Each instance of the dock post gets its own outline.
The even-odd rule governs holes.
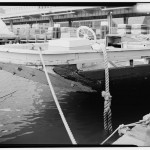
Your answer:
[[[108,22],[109,34],[111,34],[112,28],[112,12],[108,12],[107,18]]]
[[[46,42],[47,41],[47,37],[45,32],[44,37],[44,42]]]
[[[37,35],[35,35],[35,43],[37,43]]]
[[[50,17],[49,20],[49,27],[53,27],[54,26],[53,17]]]
[[[29,24],[31,30],[33,24],[31,24],[33,23]]]
[[[10,20],[10,24],[11,32],[13,32],[13,20]]]
[[[131,60],[129,60],[130,66],[133,67],[134,67],[134,63],[133,59]]]
[[[128,24],[128,17],[123,17],[124,24]]]
[[[72,22],[70,18],[68,22],[69,22],[69,27],[72,27]]]
[[[146,58],[147,65],[148,64],[150,64],[150,58]]]

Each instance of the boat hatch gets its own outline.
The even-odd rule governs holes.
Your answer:
[[[121,39],[122,37],[118,35],[119,36],[113,35],[109,35],[107,36],[106,37],[106,47],[111,47],[118,48],[122,48]]]

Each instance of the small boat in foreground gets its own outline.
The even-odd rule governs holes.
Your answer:
[[[143,120],[139,121],[138,123],[130,124],[127,126],[125,126],[119,130],[119,134],[122,135],[119,139],[114,142],[113,144],[118,145],[127,145],[144,146],[150,146],[150,114],[148,114],[143,117]],[[132,128],[128,128],[131,126],[133,126]],[[139,123],[140,122],[142,123]]]

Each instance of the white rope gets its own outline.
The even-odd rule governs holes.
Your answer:
[[[111,102],[111,96],[109,90],[109,74],[108,63],[108,59],[105,45],[103,44],[104,45],[100,45],[102,46],[102,50],[104,57],[105,74],[105,91],[102,91],[102,96],[103,96],[105,101],[104,102],[104,115],[103,113],[104,119],[104,129],[107,131],[111,132],[113,131],[112,127],[111,116],[111,108],[110,110]]]
[[[103,144],[111,138],[122,126],[121,124],[111,135],[104,140],[101,144]]]
[[[72,143],[73,144],[77,144],[77,143],[71,131],[67,122],[60,106],[54,90],[51,82],[47,72],[43,58],[41,51],[41,48],[37,49],[39,50],[40,58],[44,69],[47,80],[50,88],[50,90],[52,94],[58,110],[64,125],[66,129],[70,139]]]

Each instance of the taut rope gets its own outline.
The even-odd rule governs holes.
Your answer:
[[[50,88],[50,90],[54,99],[56,105],[62,120],[67,132],[72,143],[73,144],[77,144],[77,143],[71,131],[71,129],[70,129],[68,124],[66,120],[62,110],[60,106],[54,90],[51,82],[47,72],[43,58],[41,51],[41,48],[37,49],[39,50],[40,58],[44,69],[47,80]]]

